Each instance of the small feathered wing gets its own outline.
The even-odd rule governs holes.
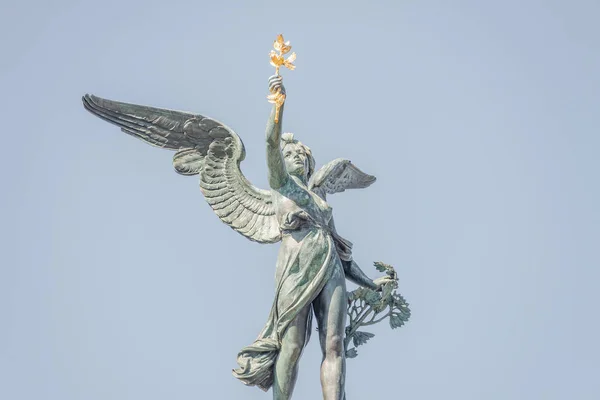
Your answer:
[[[332,194],[342,192],[347,189],[366,188],[376,181],[376,177],[363,172],[348,160],[339,158],[332,161],[325,165],[311,177],[309,184],[309,189],[316,193],[326,201],[326,194]]]
[[[86,94],[82,99],[85,108],[97,116],[120,127],[122,131],[154,146],[176,151],[173,160],[173,164],[177,172],[184,175],[199,175],[201,190],[209,204],[220,219],[232,228],[251,240],[262,243],[273,243],[282,239],[277,220],[271,192],[256,188],[245,178],[240,169],[240,163],[245,157],[244,145],[236,133],[224,124],[205,116],[183,112],[137,105],[113,101]]]

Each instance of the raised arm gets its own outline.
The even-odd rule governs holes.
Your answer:
[[[266,133],[266,151],[268,170],[268,179],[270,187],[276,190],[282,187],[286,183],[289,178],[284,162],[280,147],[280,143],[282,131],[282,127],[283,105],[279,108],[277,118],[278,122],[275,122],[277,110],[274,104],[267,124]],[[269,89],[272,93],[280,89],[285,95],[285,89],[282,83],[282,77],[276,75],[269,78]]]

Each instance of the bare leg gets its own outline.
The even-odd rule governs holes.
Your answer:
[[[303,350],[305,344],[307,319],[311,308],[310,303],[301,311],[293,322],[289,326],[281,342],[281,348],[275,364],[275,369],[273,389],[273,400],[286,400],[291,399],[292,393],[296,382],[298,370],[298,362]]]
[[[346,397],[344,393],[345,377],[345,357],[343,345],[345,331],[347,296],[344,276],[342,274],[331,279],[313,303],[319,330],[319,337],[323,354],[323,359],[321,367],[321,382],[324,400],[342,400]]]

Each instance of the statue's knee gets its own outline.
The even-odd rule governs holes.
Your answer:
[[[343,353],[343,337],[340,335],[332,335],[327,338],[326,343],[326,356],[331,357],[341,357]]]

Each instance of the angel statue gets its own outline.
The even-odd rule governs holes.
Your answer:
[[[154,146],[176,151],[173,160],[175,171],[183,175],[199,175],[201,190],[208,203],[222,221],[247,238],[258,243],[281,243],[276,264],[276,289],[273,304],[265,326],[255,341],[240,351],[237,358],[238,367],[232,374],[246,385],[256,386],[266,391],[272,387],[274,400],[290,399],[296,382],[299,359],[310,335],[313,312],[316,319],[322,353],[321,378],[323,398],[327,400],[345,400],[345,356],[344,340],[348,301],[346,279],[376,292],[394,279],[388,275],[372,281],[352,259],[352,244],[337,233],[326,195],[354,188],[366,188],[375,181],[375,177],[362,172],[348,160],[336,159],[315,172],[315,162],[311,150],[288,133],[282,133],[283,102],[286,93],[281,76],[277,74],[269,78],[269,91],[279,97],[270,114],[266,130],[266,153],[270,191],[252,186],[240,170],[240,163],[245,157],[245,149],[240,137],[223,123],[202,115],[112,101],[89,95],[82,97],[85,108],[95,115],[120,127],[122,131]]]

